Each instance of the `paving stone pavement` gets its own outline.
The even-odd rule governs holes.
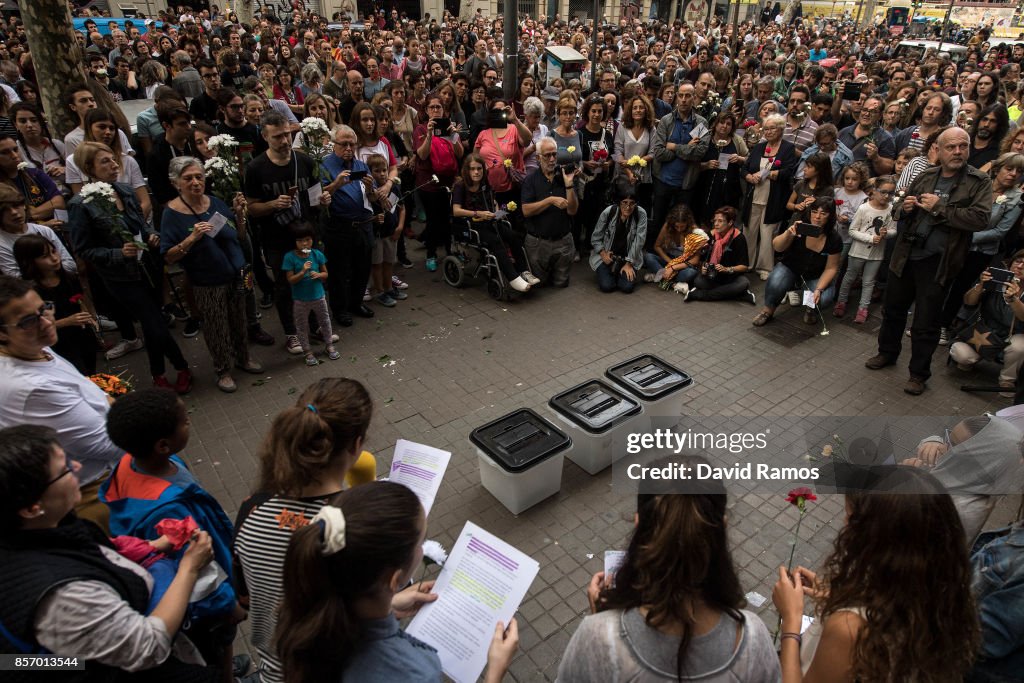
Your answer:
[[[558,392],[604,374],[605,368],[643,353],[654,353],[691,374],[696,380],[686,393],[685,414],[696,416],[831,416],[974,415],[1010,404],[995,394],[970,394],[958,390],[966,376],[944,363],[945,346],[937,350],[928,391],[916,399],[903,393],[909,347],[898,366],[872,373],[862,363],[875,352],[878,312],[863,327],[825,315],[831,334],[823,337],[784,304],[773,323],[754,329],[749,322],[759,309],[740,302],[684,304],[679,296],[646,284],[631,295],[601,294],[586,263],[576,264],[569,289],[540,289],[514,302],[497,302],[488,298],[483,281],[456,291],[422,267],[422,252],[411,252],[417,267],[397,273],[410,282],[409,298],[391,310],[371,303],[377,317],[337,330],[342,359],[311,368],[279,346],[283,339],[273,309],[263,311],[265,327],[279,339],[275,348],[253,347],[268,369],[261,378],[238,374],[239,392],[229,396],[216,390],[210,362],[201,337],[179,340],[196,373],[196,390],[185,399],[192,418],[191,440],[184,455],[201,481],[232,516],[255,484],[258,446],[274,415],[317,377],[348,376],[362,380],[376,400],[367,447],[376,454],[379,474],[388,472],[396,438],[405,438],[452,451],[453,457],[430,517],[428,534],[449,549],[469,519],[540,561],[540,571],[519,611],[521,647],[508,676],[514,681],[553,681],[563,650],[588,606],[584,589],[593,573],[601,570],[604,550],[626,547],[636,499],[611,492],[611,469],[592,477],[566,459],[560,493],[516,517],[480,486],[477,456],[467,437],[472,429],[522,406],[540,409]],[[743,587],[769,598],[779,565],[787,561],[796,513],[779,495],[749,494],[731,498],[730,533]],[[843,523],[842,498],[832,494],[811,505],[801,530],[795,562],[817,567]],[[148,383],[144,354],[138,352],[111,364],[112,371],[130,370],[142,386]],[[772,630],[777,618],[769,600],[756,610]],[[985,379],[995,380],[995,368],[986,368]],[[756,282],[759,303],[763,283]]]

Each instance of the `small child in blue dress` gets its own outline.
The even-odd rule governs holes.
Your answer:
[[[330,360],[336,360],[341,356],[332,343],[333,334],[323,282],[327,280],[326,258],[322,251],[313,248],[315,233],[311,225],[303,222],[296,222],[289,227],[297,247],[284,256],[282,267],[292,291],[294,320],[297,334],[307,366],[315,366],[320,363],[310,349],[309,313],[315,314],[323,337],[327,341],[326,350]]]

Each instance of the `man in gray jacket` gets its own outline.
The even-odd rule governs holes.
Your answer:
[[[866,368],[876,370],[895,364],[900,352],[909,309],[914,306],[911,342],[910,377],[903,391],[914,396],[922,394],[930,374],[930,364],[939,340],[941,310],[951,284],[962,267],[971,245],[972,234],[987,228],[992,206],[992,179],[967,164],[971,138],[964,129],[953,127],[941,133],[937,140],[939,164],[920,173],[906,190],[906,195],[896,208],[901,221],[890,264],[883,308],[883,317],[878,337],[878,353],[865,363]]]
[[[700,169],[699,162],[708,150],[710,132],[707,121],[694,111],[695,96],[693,84],[684,81],[676,90],[675,111],[661,119],[656,128],[652,150],[654,161],[653,175],[654,179],[652,218],[647,234],[645,247],[647,251],[651,250],[670,208],[677,203],[689,203]]]

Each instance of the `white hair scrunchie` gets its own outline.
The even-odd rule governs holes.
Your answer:
[[[346,524],[344,516],[340,508],[328,505],[322,508],[315,516],[312,523],[322,525],[322,552],[324,556],[331,556],[344,548],[346,543],[345,528]]]

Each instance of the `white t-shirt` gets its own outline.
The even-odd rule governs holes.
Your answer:
[[[124,452],[111,442],[106,431],[106,421],[109,405],[106,394],[84,376],[69,362],[47,348],[49,359],[44,361],[27,361],[0,354],[0,428],[24,424],[37,424],[49,426],[57,431],[61,445],[69,456],[83,464],[78,476],[82,485],[92,482],[117,463]]]
[[[121,165],[117,182],[129,185],[133,190],[147,185],[137,161],[132,157],[126,154],[122,154]],[[75,164],[72,156],[68,156],[66,160],[66,181],[68,185],[75,183],[85,183],[90,182]]]
[[[75,262],[53,230],[46,226],[32,223],[28,223],[25,233],[19,234],[12,234],[0,229],[0,272],[13,277],[22,277],[13,254],[13,248],[16,241],[21,237],[28,234],[36,234],[42,236],[53,244],[59,253],[62,265],[65,271],[72,274],[77,273],[77,267]]]

